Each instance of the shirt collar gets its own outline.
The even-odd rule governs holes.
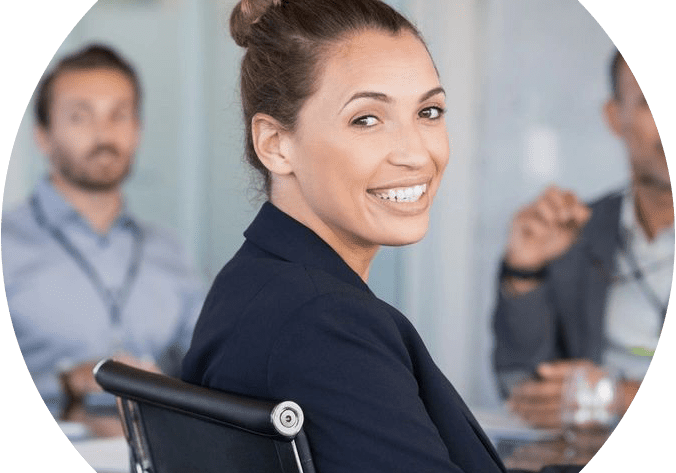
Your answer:
[[[41,208],[48,223],[56,227],[60,227],[65,223],[79,220],[88,228],[90,228],[89,224],[65,198],[57,190],[53,185],[48,177],[44,177],[37,185],[34,193],[35,197],[39,202]],[[130,213],[124,201],[120,213],[111,227],[137,227],[137,223]]]
[[[243,234],[247,239],[261,248],[285,260],[322,270],[353,286],[370,293],[371,291],[361,278],[351,269],[335,251],[314,232],[267,201],[262,207],[253,222]]]
[[[644,246],[656,246],[657,243],[663,240],[667,241],[668,245],[673,246],[674,234],[674,226],[672,225],[658,233],[653,240],[651,244],[648,240],[644,230],[640,225],[636,213],[636,209],[633,190],[630,186],[623,195],[620,212],[620,224],[625,236],[628,240],[627,243],[631,245],[640,243]]]
[[[630,186],[623,194],[620,213],[620,222],[622,229],[630,234],[634,234],[642,231],[639,227],[635,211],[634,195]]]

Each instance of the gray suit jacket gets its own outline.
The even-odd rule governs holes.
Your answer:
[[[622,197],[621,193],[612,193],[591,204],[592,217],[581,233],[579,239],[563,256],[550,263],[545,281],[534,291],[523,296],[511,297],[500,290],[493,321],[495,339],[494,364],[502,397],[506,397],[514,384],[532,374],[539,363],[556,359],[585,358],[600,363],[605,346],[603,320],[607,295],[615,262],[614,256],[619,244],[619,232],[620,212]]]

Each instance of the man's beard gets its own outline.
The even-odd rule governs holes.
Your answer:
[[[61,151],[57,151],[55,158],[58,170],[62,177],[75,186],[85,191],[100,192],[110,191],[115,189],[127,178],[131,171],[131,159],[127,159],[127,163],[126,167],[119,171],[102,173],[102,175],[96,175],[88,169],[86,165],[78,165],[74,161],[68,154]],[[99,145],[86,156],[86,162],[96,159],[98,154],[106,152],[113,154],[116,159],[122,159],[121,154],[117,148],[111,145]]]
[[[669,173],[669,167],[667,163],[667,159],[661,140],[655,140],[646,144],[640,148],[635,148],[632,156],[630,156],[630,163],[633,181],[636,185],[653,192],[666,193],[671,193],[671,177]]]
[[[655,191],[666,192],[671,193],[672,189],[670,180],[668,179],[665,180],[662,176],[657,176],[653,173],[643,172],[637,172],[635,179],[636,184],[645,187],[649,188]]]

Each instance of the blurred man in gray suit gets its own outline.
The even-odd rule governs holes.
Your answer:
[[[664,150],[648,104],[633,74],[618,51],[611,63],[612,96],[605,105],[604,112],[609,128],[625,144],[631,171],[631,183],[626,187],[587,206],[573,192],[552,186],[533,202],[519,210],[513,219],[501,271],[498,301],[494,317],[495,348],[494,361],[501,391],[516,412],[534,426],[550,427],[560,425],[563,380],[579,367],[584,366],[591,372],[612,371],[620,375],[619,392],[623,411],[627,408],[636,393],[654,352],[665,316],[671,285],[674,255],[674,216],[671,186]]]

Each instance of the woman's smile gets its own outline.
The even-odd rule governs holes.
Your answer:
[[[428,181],[417,184],[404,186],[403,185],[383,187],[367,190],[369,200],[375,203],[378,209],[383,209],[387,212],[403,217],[410,216],[416,216],[428,212],[431,204],[431,199],[428,192]]]
[[[399,203],[414,203],[419,201],[423,194],[425,194],[427,190],[427,183],[423,183],[407,187],[393,187],[388,189],[370,190],[367,192],[383,200]]]

